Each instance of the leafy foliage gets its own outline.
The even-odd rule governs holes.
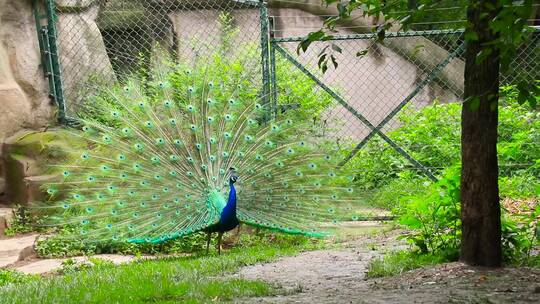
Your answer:
[[[538,110],[519,105],[516,100],[519,92],[514,86],[506,86],[501,89],[505,96],[499,111],[499,137],[498,144],[501,196],[517,198],[536,196],[540,195],[540,182],[537,177],[540,176],[540,136],[537,131],[540,127],[540,114]],[[428,168],[436,175],[442,175],[445,169],[458,166],[460,161],[460,105],[456,103],[443,104],[437,102],[420,110],[408,107],[398,116],[400,127],[389,132],[389,136],[416,159]],[[380,138],[373,138],[347,166],[356,173],[354,181],[367,194],[367,198],[372,204],[384,207],[391,207],[410,191],[421,194],[431,182],[424,177],[404,158]]]
[[[415,245],[422,253],[426,253],[439,254],[450,260],[454,260],[458,258],[459,242],[461,234],[460,207],[460,182],[459,167],[450,168],[445,172],[444,177],[431,187],[424,193],[406,198],[400,207],[399,206],[395,212],[400,215],[399,223],[408,227],[411,231],[403,237]]]

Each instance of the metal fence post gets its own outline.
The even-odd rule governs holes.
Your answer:
[[[49,45],[49,51],[51,56],[51,60],[52,72],[54,78],[55,98],[58,108],[58,119],[60,123],[66,123],[66,113],[63,90],[62,83],[62,76],[60,67],[58,47],[57,44],[57,34],[56,25],[57,17],[55,4],[55,0],[46,0],[47,22],[47,30]]]
[[[268,108],[267,114],[265,116],[265,121],[268,121],[272,113],[270,99],[270,71],[269,66],[270,62],[269,55],[270,55],[269,48],[269,37],[268,14],[267,5],[264,0],[260,0],[259,4],[260,14],[261,38],[261,53],[262,75],[263,86],[262,95],[262,99],[264,103]]]
[[[274,30],[275,26],[275,21],[272,17],[269,21],[270,27],[269,34],[270,38],[269,42],[270,46],[270,70],[271,94],[272,112],[275,118],[277,117],[278,113],[277,86],[276,57],[276,49],[274,45],[276,43],[272,40],[275,38],[275,34]]]

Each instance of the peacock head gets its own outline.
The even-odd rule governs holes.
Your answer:
[[[236,172],[236,169],[231,167],[232,168],[229,168],[230,175],[229,182],[233,184],[238,180],[238,176]]]

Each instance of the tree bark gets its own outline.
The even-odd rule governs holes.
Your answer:
[[[462,238],[460,259],[467,264],[483,266],[500,266],[502,257],[501,248],[501,226],[498,181],[497,139],[499,83],[499,52],[494,46],[485,44],[497,39],[497,35],[489,29],[489,23],[496,16],[498,9],[498,0],[471,0],[468,8],[467,17],[469,24],[467,31],[476,33],[478,39],[468,41],[465,53],[465,78],[464,93],[465,101],[462,108],[462,155],[461,196]],[[480,53],[489,55],[480,62],[476,62]]]

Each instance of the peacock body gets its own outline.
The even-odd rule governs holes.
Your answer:
[[[49,194],[47,206],[55,210],[55,225],[75,225],[81,237],[97,240],[125,240],[136,243],[158,243],[200,231],[223,233],[234,228],[240,223],[286,233],[319,236],[327,234],[322,227],[330,221],[339,221],[343,210],[350,210],[354,199],[349,177],[340,176],[336,166],[338,157],[332,145],[324,139],[316,137],[309,122],[298,118],[293,110],[270,119],[267,107],[260,102],[251,82],[252,75],[240,72],[224,76],[210,67],[160,66],[151,81],[128,79],[123,86],[99,88],[86,110],[81,112],[81,130],[71,130],[69,134],[81,144],[66,152],[66,160],[51,167],[61,175],[61,180],[45,185]]]

